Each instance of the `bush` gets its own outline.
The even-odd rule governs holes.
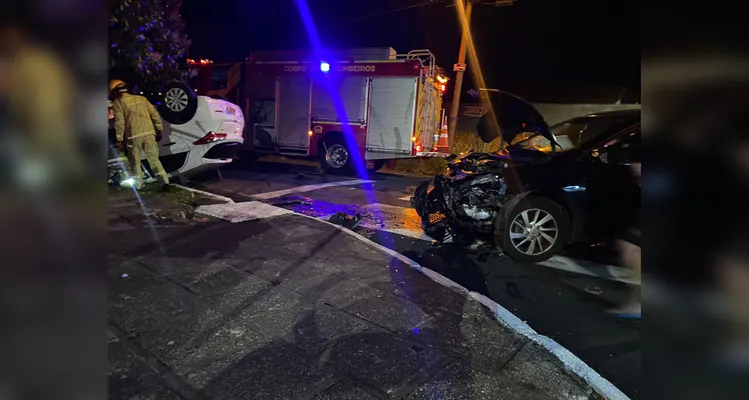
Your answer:
[[[400,159],[396,161],[395,172],[423,175],[432,175],[441,173],[445,170],[447,163],[443,158],[411,158],[407,159]],[[452,149],[453,154],[472,150],[480,152],[495,152],[499,150],[501,141],[498,139],[490,143],[486,143],[481,140],[476,132],[464,131],[456,132]]]

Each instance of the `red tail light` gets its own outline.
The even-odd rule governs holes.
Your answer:
[[[202,138],[195,142],[193,143],[196,145],[201,145],[205,144],[212,143],[223,140],[228,136],[224,133],[220,133],[210,132]]]

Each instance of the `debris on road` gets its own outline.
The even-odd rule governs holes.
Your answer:
[[[353,229],[357,227],[362,220],[362,216],[358,213],[352,217],[343,212],[339,212],[330,217],[329,222],[344,227],[348,229]]]
[[[312,199],[301,197],[303,198],[295,198],[283,199],[277,202],[271,203],[270,204],[277,207],[287,205],[296,205],[294,204],[303,205],[313,205],[313,203]]]

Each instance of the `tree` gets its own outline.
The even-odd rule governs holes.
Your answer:
[[[183,0],[109,0],[109,66],[111,75],[143,88],[157,89],[171,80],[185,80],[184,61],[191,42],[184,31],[185,26],[180,13]]]

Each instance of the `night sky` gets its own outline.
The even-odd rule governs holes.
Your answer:
[[[640,63],[640,33],[639,0],[519,0],[513,7],[474,6],[472,25],[478,53],[488,87],[499,88],[552,85],[609,85],[639,87]],[[400,53],[419,48],[428,48],[436,54],[438,64],[449,71],[456,60],[460,37],[455,8],[447,6],[455,0],[434,0],[434,4],[391,13],[385,12],[406,6],[425,3],[430,0],[307,0],[323,43],[327,47],[393,47]],[[245,59],[252,50],[310,48],[308,36],[297,11],[295,0],[184,0],[183,16],[193,43],[190,53],[193,58],[210,58],[216,61],[232,61]],[[465,81],[464,88],[473,87],[471,81]],[[371,15],[378,15],[365,19],[356,19]]]

